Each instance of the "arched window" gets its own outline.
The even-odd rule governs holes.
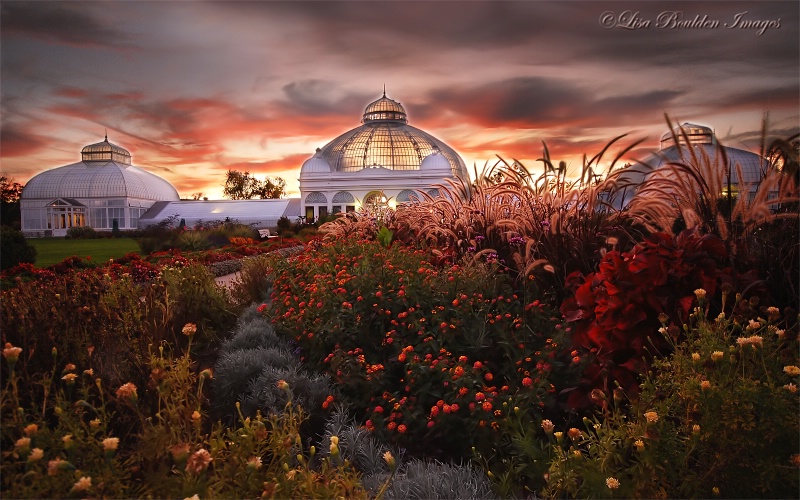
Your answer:
[[[319,192],[311,192],[306,196],[305,203],[323,204],[327,204],[327,198],[323,193]]]
[[[335,194],[332,201],[334,203],[354,203],[355,199],[353,195],[349,192],[344,191],[340,191]]]
[[[403,190],[397,195],[396,200],[399,203],[405,203],[419,201],[420,195],[414,190],[407,189]]]

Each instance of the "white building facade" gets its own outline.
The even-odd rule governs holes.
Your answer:
[[[26,237],[65,236],[69,228],[87,226],[100,231],[137,229],[140,216],[155,203],[161,201],[176,201],[180,198],[174,187],[163,178],[132,165],[130,152],[109,142],[107,138],[102,142],[82,148],[80,162],[48,170],[35,176],[25,185],[20,198],[21,228]]]
[[[309,221],[340,212],[354,211],[369,204],[383,204],[393,207],[420,197],[421,191],[436,195],[436,185],[443,185],[446,179],[460,178],[468,180],[467,169],[461,157],[447,144],[427,133],[408,124],[406,112],[400,103],[386,97],[385,92],[383,97],[367,105],[362,118],[362,125],[343,134],[331,141],[302,164],[299,178],[302,216]]]

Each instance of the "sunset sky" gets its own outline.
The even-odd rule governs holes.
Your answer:
[[[44,170],[79,161],[82,146],[101,141],[106,130],[110,141],[131,151],[134,164],[170,180],[183,198],[197,192],[218,200],[227,169],[247,170],[259,177],[284,177],[290,195],[297,195],[300,164],[337,135],[358,126],[365,106],[383,93],[405,105],[410,123],[453,146],[469,166],[515,158],[536,171],[545,141],[553,158],[579,169],[583,154],[594,155],[613,137],[628,132],[630,140],[646,138],[636,155],[655,149],[666,128],[665,112],[675,121],[710,125],[724,144],[758,152],[762,115],[769,111],[770,134],[785,137],[800,130],[800,2],[588,2],[502,1],[304,2],[38,2],[2,0],[0,18],[0,89],[2,93],[0,170],[21,184]]]

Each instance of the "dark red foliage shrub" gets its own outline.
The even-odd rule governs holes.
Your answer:
[[[704,289],[710,297],[714,295],[722,272],[718,266],[728,256],[724,243],[715,235],[701,235],[695,230],[685,230],[675,238],[663,233],[653,234],[629,252],[622,253],[615,251],[607,253],[601,262],[598,271],[585,277],[577,273],[570,274],[566,285],[574,290],[574,295],[562,303],[561,312],[572,327],[573,348],[588,350],[593,356],[593,361],[586,366],[581,389],[569,391],[568,404],[572,407],[585,406],[589,402],[585,395],[592,389],[601,389],[608,395],[616,382],[631,395],[638,392],[639,377],[652,355],[665,354],[669,351],[669,344],[664,337],[659,315],[666,314],[670,334],[679,335],[680,328],[688,319],[697,289]]]

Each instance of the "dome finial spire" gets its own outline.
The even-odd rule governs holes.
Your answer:
[[[386,95],[386,87],[384,82],[383,89],[383,96],[385,99]]]
[[[106,142],[108,142],[107,135],[107,129],[105,129],[105,133],[104,140]]]

